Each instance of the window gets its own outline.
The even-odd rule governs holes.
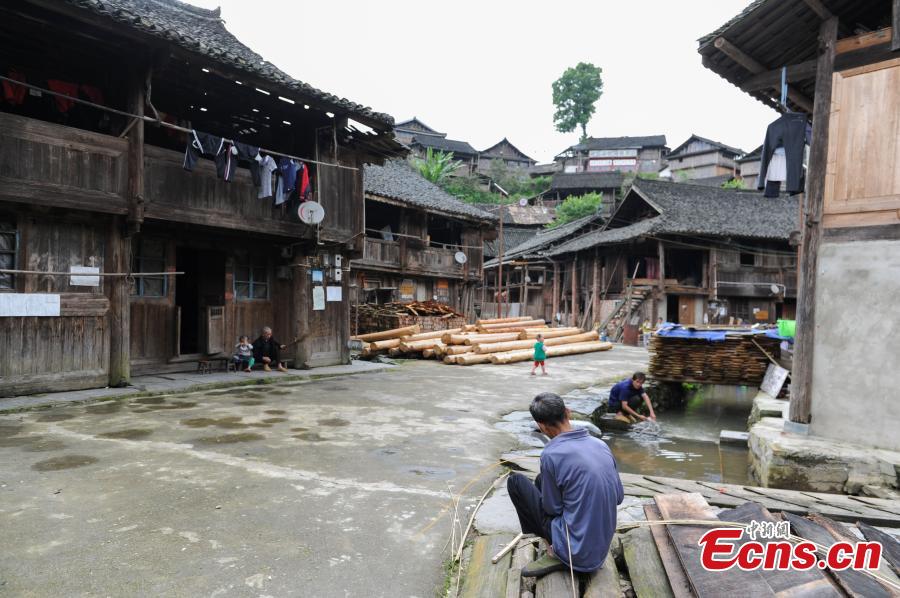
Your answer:
[[[265,258],[251,257],[246,257],[235,264],[234,285],[235,298],[240,299],[260,299],[264,300],[269,298],[268,270]]]
[[[0,269],[15,269],[17,262],[18,236],[14,225],[11,221],[0,220]],[[0,273],[0,290],[13,290],[15,287],[15,275],[7,273]]]
[[[164,240],[139,238],[132,243],[133,255],[132,272],[137,273],[160,273],[166,271],[165,250],[165,244]],[[167,276],[141,276],[135,277],[135,281],[131,295],[147,297],[164,297],[167,292]]]
[[[751,253],[747,253],[741,252],[739,257],[740,261],[740,265],[745,266],[755,266],[755,255]]]

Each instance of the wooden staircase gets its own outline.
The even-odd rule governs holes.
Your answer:
[[[614,311],[602,322],[599,329],[604,330],[610,321],[617,319],[619,323],[616,328],[612,336],[609,340],[615,342],[620,342],[624,331],[624,327],[634,313],[641,307],[644,302],[652,293],[652,287],[644,285],[634,285],[632,281],[629,281],[624,298]]]

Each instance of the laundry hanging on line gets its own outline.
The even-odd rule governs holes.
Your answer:
[[[784,154],[785,170],[783,179],[787,192],[792,195],[802,192],[804,187],[804,178],[803,166],[804,150],[807,139],[807,118],[805,114],[789,112],[784,114],[768,126],[761,154],[761,161],[757,184],[758,190],[766,189],[766,197],[777,196],[777,192],[772,195],[775,185],[768,185],[770,165],[775,155],[776,149],[783,148]]]

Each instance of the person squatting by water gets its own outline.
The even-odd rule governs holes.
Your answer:
[[[630,379],[626,379],[614,385],[610,391],[608,406],[608,413],[614,414],[619,418],[633,424],[636,420],[644,421],[648,420],[656,421],[655,413],[650,399],[643,386],[647,376],[642,372],[635,372]],[[642,398],[649,415],[645,416],[638,413]]]
[[[574,571],[588,573],[600,568],[605,560],[616,528],[617,506],[624,500],[624,491],[613,455],[605,442],[589,435],[586,429],[573,429],[569,422],[570,413],[562,398],[552,393],[542,393],[535,397],[530,406],[531,415],[542,432],[550,438],[540,457],[540,473],[533,483],[522,474],[512,473],[507,482],[509,494],[517,513],[523,533],[535,534],[545,539],[551,546],[547,554],[523,568],[522,576],[539,577],[560,570],[569,570],[570,564]]]

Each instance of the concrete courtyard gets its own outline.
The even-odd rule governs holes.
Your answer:
[[[428,361],[409,362],[387,371],[334,378],[116,400],[0,415],[0,526],[4,555],[0,563],[0,595],[21,596],[434,596],[444,577],[441,567],[450,530],[449,497],[464,488],[470,506],[501,472],[495,459],[516,444],[515,437],[492,426],[501,414],[525,408],[534,394],[544,391],[562,392],[615,379],[647,365],[645,350],[618,346],[611,351],[548,360],[549,377],[528,377],[529,362],[508,366],[447,366]]]

